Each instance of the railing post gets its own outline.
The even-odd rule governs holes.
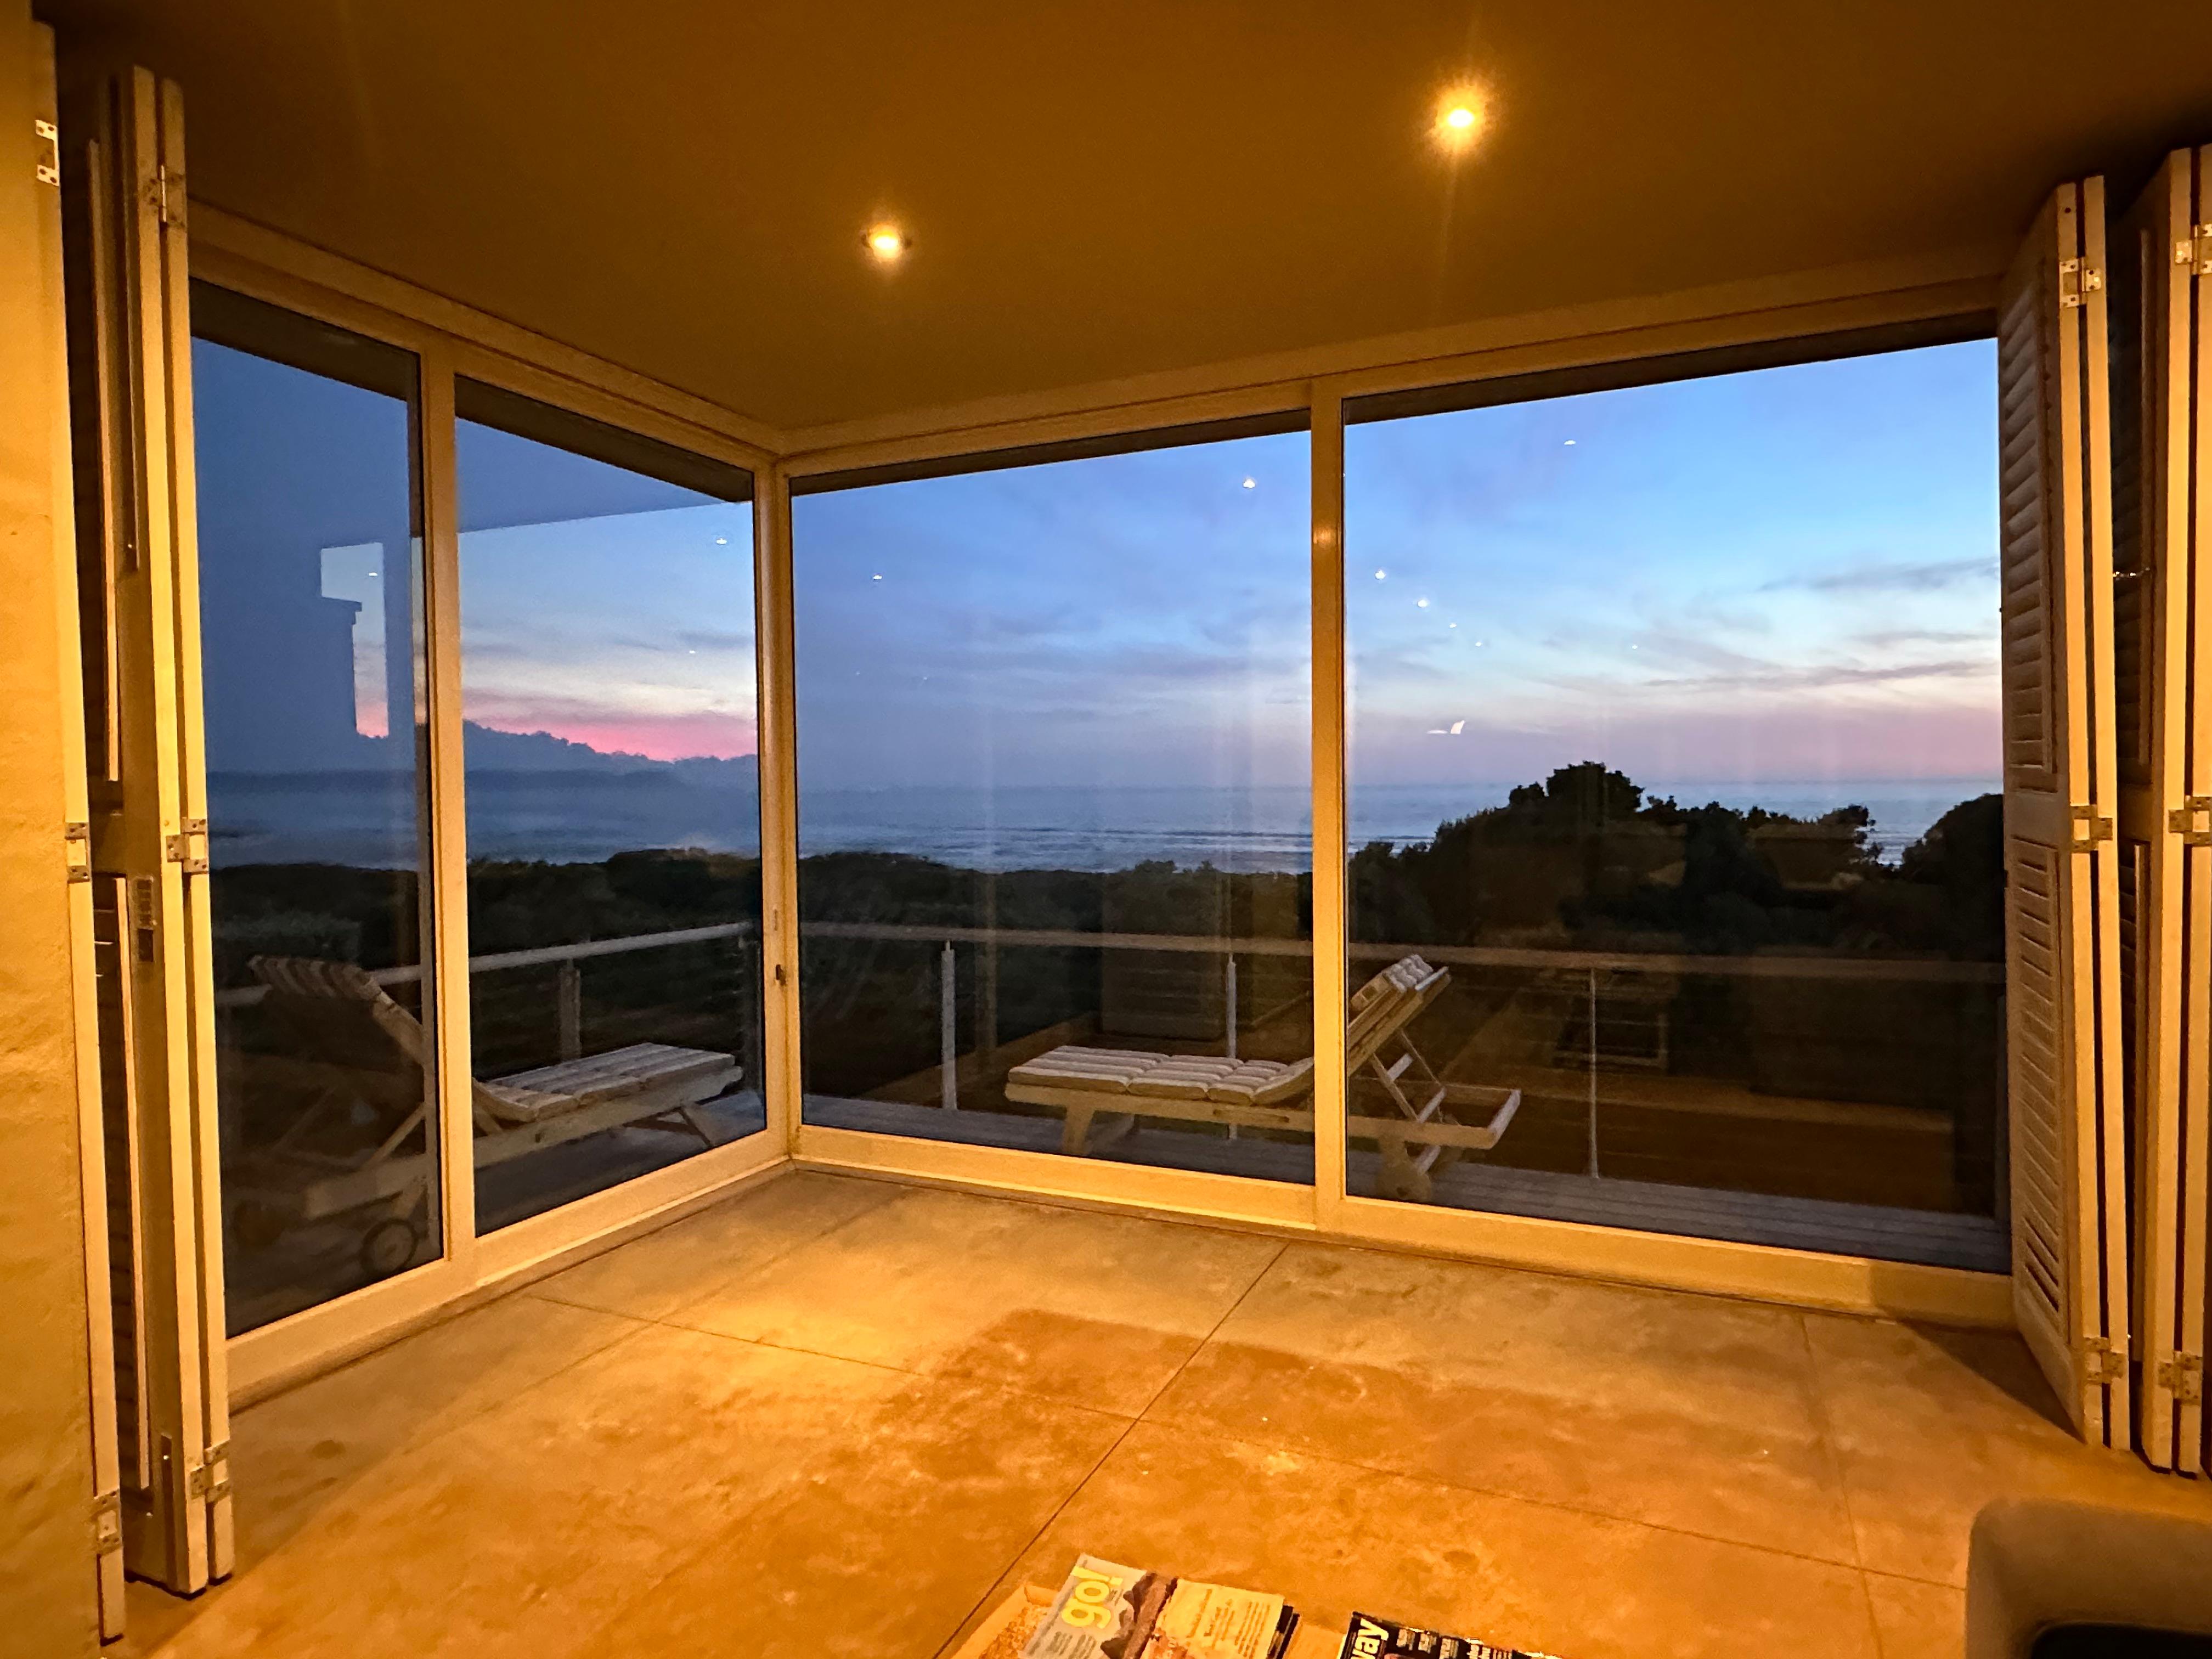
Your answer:
[[[1237,1057],[1238,996],[1237,966],[1233,950],[1227,955],[1224,975],[1224,1056],[1234,1060]]]
[[[556,997],[559,1057],[563,1060],[574,1060],[581,1057],[581,1018],[580,965],[574,957],[563,958],[558,965]]]
[[[1595,1180],[1599,1175],[1598,1141],[1598,1091],[1597,1071],[1598,1006],[1597,969],[1593,968],[1588,970],[1589,1000],[1588,1026],[1588,1176]]]
[[[953,945],[948,941],[944,945],[940,962],[940,1104],[945,1110],[958,1110],[957,1066],[957,1005],[956,959]]]

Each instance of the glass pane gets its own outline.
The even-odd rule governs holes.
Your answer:
[[[457,387],[463,667],[477,1226],[487,1232],[763,1128],[761,1079],[760,878],[752,528],[749,476],[465,380]]]
[[[1304,1182],[1311,1181],[1308,442],[1291,432],[806,495],[793,503],[805,1116],[812,1123]]]
[[[1993,344],[1976,342],[1357,425],[1347,433],[1347,653],[1352,672],[1349,900],[1352,963],[1350,1190],[1368,1195],[1999,1271],[2003,955]]]
[[[407,354],[195,284],[193,370],[220,1115],[228,1309],[233,1333],[252,1328],[441,1254],[436,1115],[430,1073],[435,1029],[428,961],[420,559],[412,428],[416,366]]]

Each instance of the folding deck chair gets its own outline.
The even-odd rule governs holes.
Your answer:
[[[360,1250],[364,1267],[380,1277],[407,1265],[422,1239],[414,1212],[427,1201],[436,1167],[434,1149],[404,1150],[427,1127],[428,1045],[420,1023],[356,964],[320,959],[262,956],[248,965],[267,988],[266,1006],[321,1055],[319,1096],[274,1146],[251,1159],[233,1195],[251,1218],[247,1231],[268,1243],[286,1226],[377,1205],[386,1211],[364,1233]],[[726,1053],[642,1042],[490,1081],[471,1079],[477,1165],[485,1167],[604,1130],[643,1124],[695,1135],[708,1148],[717,1144],[709,1121],[697,1109],[738,1080],[741,1067]],[[315,1151],[310,1144],[316,1126],[358,1104],[371,1109],[381,1139],[368,1153],[348,1158]]]
[[[1313,1132],[1313,1060],[1283,1062],[1063,1045],[1013,1068],[1006,1090],[1009,1101],[1058,1109],[1065,1114],[1062,1152],[1077,1157],[1133,1131],[1140,1117]],[[1413,1045],[1407,1027],[1442,993],[1449,974],[1410,955],[1376,974],[1352,997],[1347,1032],[1347,1071],[1356,1081],[1382,1092],[1392,1115],[1349,1115],[1348,1134],[1376,1141],[1383,1163],[1377,1189],[1382,1196],[1426,1201],[1432,1194],[1432,1172],[1462,1156],[1494,1148],[1510,1125],[1522,1101],[1519,1090],[1444,1084]],[[1467,1121],[1462,1112],[1477,1114],[1486,1121]]]

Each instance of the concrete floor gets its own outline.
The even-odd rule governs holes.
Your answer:
[[[1077,1550],[1282,1592],[1315,1618],[1340,1625],[1354,1606],[1582,1659],[1759,1653],[1917,1659],[1960,1651],[1965,1541],[1974,1510],[1999,1493],[2058,1492],[2212,1516],[2206,1488],[2071,1442],[2024,1348],[2011,1336],[1942,1331],[798,1172],[420,1334],[240,1415],[233,1442],[243,1565],[232,1582],[188,1604],[134,1584],[127,1653],[562,1659],[563,1656],[906,1656],[941,1654],[1013,1584],[1057,1581]]]

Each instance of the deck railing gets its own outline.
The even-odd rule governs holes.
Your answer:
[[[1346,953],[1356,962],[1389,962],[1415,953],[1439,966],[1513,968],[1580,974],[1587,976],[1593,1051],[1589,1131],[1590,1173],[1597,1164],[1597,1099],[1595,1064],[1601,974],[1622,971],[1743,978],[1999,985],[2005,975],[2002,963],[1927,959],[1663,953],[1352,942]],[[1085,949],[1224,956],[1224,1053],[1236,1057],[1239,1020],[1237,957],[1311,957],[1311,941],[1296,939],[819,921],[803,923],[804,937],[939,945],[939,1105],[947,1111],[959,1109],[957,943],[991,948]],[[580,1055],[583,961],[696,943],[757,937],[758,923],[741,921],[490,954],[470,958],[471,975],[556,964],[556,1012],[561,1058]],[[252,1006],[266,996],[267,987],[253,985],[219,991],[214,1001],[220,1010]],[[424,969],[416,964],[373,970],[371,979],[386,987],[420,981]]]

